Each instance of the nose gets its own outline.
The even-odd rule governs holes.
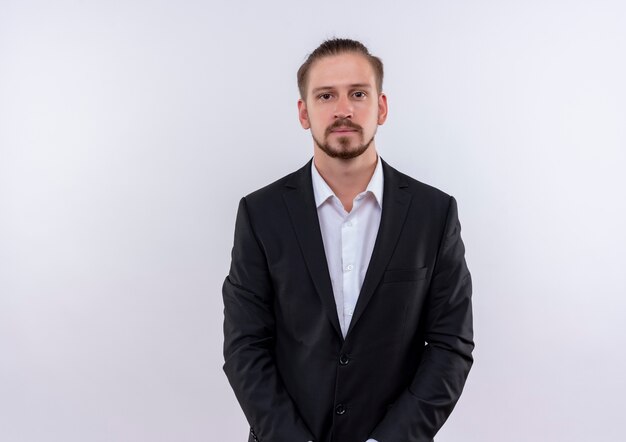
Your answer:
[[[353,114],[353,107],[351,102],[348,97],[344,96],[340,96],[336,101],[335,112],[334,111],[335,118],[351,118]]]

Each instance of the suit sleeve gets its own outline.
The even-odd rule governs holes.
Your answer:
[[[464,258],[465,249],[460,235],[461,227],[458,218],[456,200],[450,196],[447,218],[434,269],[425,313],[426,325],[425,334],[426,344],[421,362],[408,388],[404,390],[372,433],[371,437],[381,442],[430,442],[449,416],[458,400],[473,362],[472,351],[474,347],[471,298],[472,290],[471,277]]]
[[[225,362],[223,368],[255,436],[259,441],[286,442],[304,442],[313,440],[312,435],[300,417],[292,400],[285,389],[274,362],[273,353],[275,334],[273,303],[273,291],[266,258],[260,243],[255,235],[249,216],[245,198],[241,198],[237,213],[230,271],[223,284],[222,290],[224,306],[224,354]]]

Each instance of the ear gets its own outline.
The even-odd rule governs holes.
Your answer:
[[[310,124],[305,100],[299,99],[297,104],[298,108],[298,115],[301,126],[305,129],[310,129]]]
[[[378,98],[378,125],[383,125],[386,120],[388,112],[388,108],[387,99],[386,95],[383,93],[381,93]]]

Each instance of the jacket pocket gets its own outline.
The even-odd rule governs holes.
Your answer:
[[[428,271],[428,267],[424,267],[420,268],[394,269],[389,269],[384,272],[382,280],[383,283],[394,282],[406,282],[422,280],[426,277]]]

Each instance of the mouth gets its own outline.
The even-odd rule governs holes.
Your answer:
[[[340,128],[330,131],[333,133],[348,133],[357,132],[357,130],[356,129],[346,128]]]

